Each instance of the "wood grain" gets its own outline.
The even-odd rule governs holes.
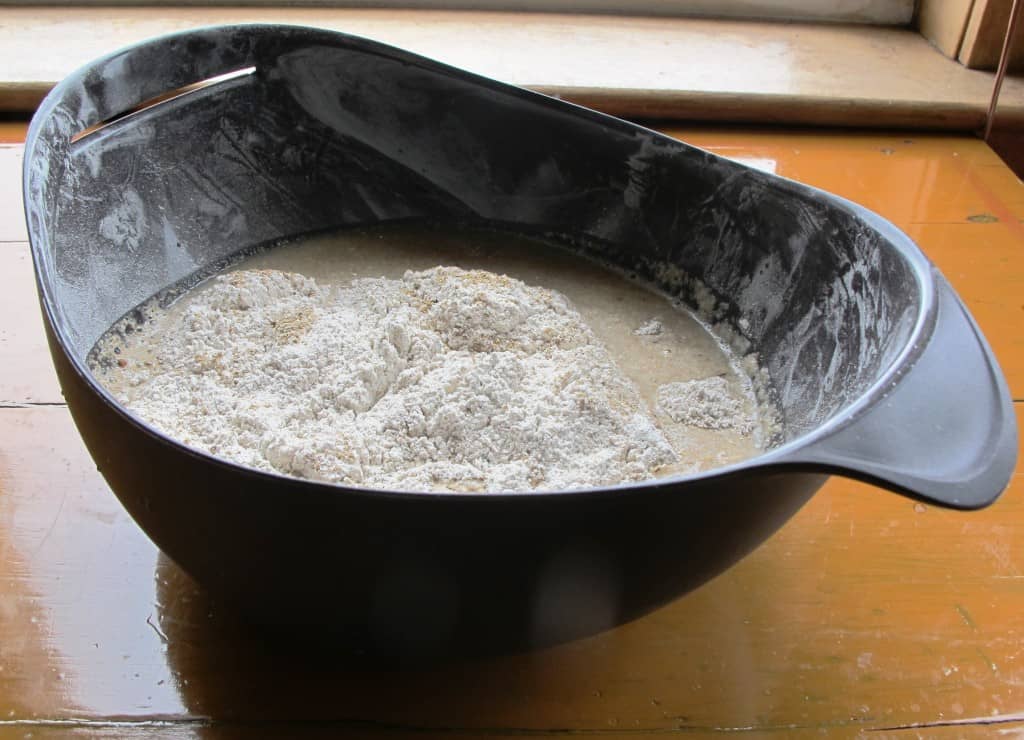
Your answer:
[[[52,397],[56,386],[29,382],[48,365],[41,339],[24,242],[0,242],[0,336],[19,338],[5,346],[0,397],[23,398],[21,408],[0,408],[0,740],[9,737],[269,737],[560,737],[577,733],[612,738],[735,733],[745,737],[979,738],[1024,730],[1024,476],[1018,471],[1005,495],[991,508],[966,514],[924,506],[864,484],[834,479],[770,541],[712,583],[649,616],[598,637],[532,654],[400,670],[342,658],[330,651],[253,632],[208,597],[150,543],[121,508],[84,449],[65,407],[31,400]],[[695,144],[840,193],[871,206],[906,229],[940,265],[975,313],[1018,394],[1024,393],[1024,349],[1021,345],[1024,189],[983,143],[955,137],[800,133],[672,128],[670,133]],[[15,346],[21,362],[6,362]]]
[[[762,730],[899,727],[911,723],[1008,716],[1024,708],[1022,648],[1024,629],[1024,574],[1018,545],[1024,514],[1024,486],[1019,475],[998,504],[973,515],[927,508],[861,484],[835,479],[771,541],[714,582],[653,615],[596,638],[525,656],[400,671],[354,664],[330,655],[268,642],[212,603],[135,528],[94,469],[64,408],[4,409],[0,415],[0,517],[5,533],[0,578],[4,594],[0,611],[0,702],[17,718],[147,722],[151,717],[255,723],[296,719],[348,727],[471,732],[506,730],[718,731],[748,727]]]
[[[957,58],[974,0],[921,0],[917,5],[917,17],[916,24],[921,34],[939,49],[946,56],[953,59]]]
[[[21,196],[22,190],[21,180],[23,148],[21,144],[3,142],[3,131],[0,129],[0,242],[8,241],[27,240],[27,233]]]
[[[1013,0],[974,0],[959,54],[959,62],[972,69],[981,69],[994,70],[998,65],[1006,35]],[[1024,72],[1024,24],[1018,24],[1010,45],[1009,72],[1014,73]]]
[[[14,406],[28,404],[51,404],[63,402],[44,336],[42,322],[29,250],[26,242],[0,242],[0,345],[0,406]]]

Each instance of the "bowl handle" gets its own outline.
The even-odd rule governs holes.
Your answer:
[[[921,340],[925,343],[915,363],[893,382],[885,396],[834,432],[787,457],[785,462],[802,464],[874,483],[908,496],[949,507],[965,509],[981,508],[995,501],[1008,484],[1017,456],[1017,431],[1013,404],[1004,378],[980,330],[945,279],[935,270],[937,315],[932,335]]]

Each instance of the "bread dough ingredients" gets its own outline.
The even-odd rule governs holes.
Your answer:
[[[250,467],[310,479],[375,488],[418,490],[525,490],[595,486],[708,469],[756,455],[772,433],[772,411],[758,404],[739,361],[692,315],[666,298],[609,270],[536,239],[501,232],[383,224],[364,230],[312,235],[244,257],[227,272],[188,291],[169,305],[158,295],[112,327],[89,356],[96,378],[142,419],[191,446]],[[710,383],[701,397],[688,382]]]
[[[643,336],[656,337],[661,335],[664,331],[664,326],[657,318],[653,318],[634,330],[633,334],[637,336]]]
[[[745,409],[742,400],[734,395],[725,377],[713,376],[708,378],[665,384],[658,389],[658,408],[676,422],[711,430],[734,429],[745,435],[754,431],[754,422]]]
[[[184,443],[253,467],[314,480],[400,490],[518,490],[585,487],[649,478],[678,458],[633,386],[568,301],[558,293],[488,272],[441,267],[403,275],[402,279],[358,279],[347,288],[329,292],[302,275],[270,270],[239,271],[216,277],[162,332],[149,364],[115,365],[105,372],[120,399],[143,418]]]

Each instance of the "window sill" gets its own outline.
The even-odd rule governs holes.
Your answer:
[[[706,121],[915,128],[970,131],[983,126],[992,86],[992,74],[967,69],[941,55],[914,31],[870,27],[589,15],[335,8],[142,7],[10,7],[0,9],[0,111],[30,112],[54,83],[78,66],[115,48],[161,34],[214,23],[277,22],[318,26],[374,38],[474,72],[555,95],[621,116]],[[1007,78],[1000,105],[1000,120],[1024,119],[1024,78]]]

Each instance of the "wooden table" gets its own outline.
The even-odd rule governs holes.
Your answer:
[[[401,671],[359,666],[261,643],[224,614],[146,539],[111,494],[83,447],[62,402],[44,345],[20,204],[21,124],[0,125],[0,737],[282,737],[303,736],[438,737],[595,735],[605,737],[736,733],[745,737],[979,737],[1024,735],[1024,482],[1019,474],[996,506],[969,514],[935,509],[862,484],[835,478],[770,541],[735,567],[689,596],[641,620],[600,636],[534,654]],[[674,136],[858,200],[903,227],[941,267],[974,313],[999,357],[1016,400],[1024,399],[1024,187],[985,145],[972,138],[672,129]]]

